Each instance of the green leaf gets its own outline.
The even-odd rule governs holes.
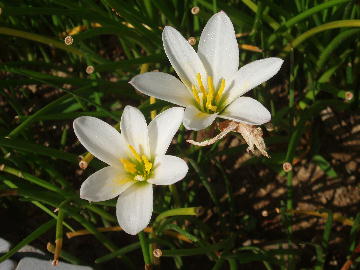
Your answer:
[[[328,177],[333,178],[337,177],[338,176],[336,172],[331,165],[323,156],[319,155],[314,155],[312,159],[314,163],[318,165],[326,174]]]

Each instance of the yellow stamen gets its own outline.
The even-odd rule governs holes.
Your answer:
[[[201,104],[199,96],[197,92],[197,90],[193,84],[192,86],[192,92],[195,99],[197,103],[201,106]]]
[[[148,174],[152,168],[153,164],[150,162],[149,161],[145,155],[142,155],[142,158],[144,165],[146,173]]]
[[[223,78],[221,81],[221,84],[216,96],[215,100],[217,101],[215,102],[219,102],[222,96],[223,92],[225,88],[225,81]]]
[[[136,173],[137,169],[136,171],[136,165],[130,161],[126,159],[120,159],[120,161],[124,167],[125,171],[127,171],[129,173]]]
[[[140,156],[132,145],[128,145],[128,146],[136,160],[139,162],[142,162],[141,156]]]
[[[204,97],[206,97],[206,91],[201,79],[201,74],[199,73],[198,72],[196,77],[197,77],[198,84],[200,89],[203,94]]]
[[[214,91],[215,93],[214,88],[213,81],[211,76],[208,76],[207,80],[208,82],[209,95],[211,93],[213,97]]]

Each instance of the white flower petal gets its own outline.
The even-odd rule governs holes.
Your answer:
[[[173,156],[169,155],[165,155],[156,158],[154,164],[155,167],[154,176],[147,182],[158,185],[169,185],[173,184],[177,182],[185,177],[188,171],[188,167],[186,163],[183,159]]]
[[[190,88],[192,84],[197,85],[196,77],[197,73],[201,74],[202,78],[206,78],[206,71],[199,57],[195,51],[185,38],[175,29],[169,26],[165,26],[162,36],[165,52],[169,60],[179,77],[186,86]]]
[[[135,182],[128,178],[123,170],[109,166],[98,171],[91,175],[85,180],[81,186],[80,191],[80,198],[88,200],[94,202],[103,201],[111,199],[117,196],[131,186]]]
[[[237,72],[239,64],[239,49],[232,23],[229,17],[222,11],[221,11],[210,18],[203,30],[200,38],[198,50],[198,54],[207,70],[213,77],[215,88],[218,84],[220,79],[229,79]]]
[[[189,106],[185,109],[184,120],[183,118],[183,123],[186,129],[191,130],[199,130],[204,129],[211,125],[217,116],[219,114],[211,114],[203,113],[193,106]]]
[[[167,110],[161,113],[154,118],[150,123],[148,127],[150,146],[150,150],[152,158],[153,157],[165,154],[175,134],[178,130],[182,122],[184,114],[184,109],[179,107],[175,107]]]
[[[126,233],[134,235],[138,233],[146,227],[149,223],[152,215],[153,207],[153,190],[152,185],[144,182],[140,182],[134,184],[119,196],[116,207],[116,213],[118,221],[120,226]]]
[[[144,94],[163,100],[185,107],[188,104],[192,102],[193,97],[183,83],[175,77],[169,74],[164,73],[160,72],[149,72],[141,74],[134,77],[130,82],[137,90]]]
[[[113,166],[117,167],[121,167],[120,164],[119,159],[127,155],[124,150],[124,144],[123,139],[120,133],[114,128],[110,125],[103,121],[94,117],[83,116],[74,120],[73,125],[74,130],[77,137],[83,146],[91,153],[96,157],[106,163]]]
[[[147,155],[148,156],[150,155],[149,142],[147,124],[144,116],[141,111],[134,107],[128,105],[124,109],[121,119],[120,126],[121,130],[121,134],[122,134],[129,145],[133,146],[138,153]]]
[[[237,121],[253,125],[260,125],[269,122],[271,119],[271,115],[269,111],[259,102],[249,97],[239,97],[227,107],[223,113],[219,117],[226,119]]]
[[[229,103],[238,97],[241,96],[250,90],[273,77],[280,69],[284,60],[275,57],[271,57],[252,62],[240,68],[235,74],[231,81],[233,80],[232,86],[228,88],[226,94],[228,95],[227,99]]]

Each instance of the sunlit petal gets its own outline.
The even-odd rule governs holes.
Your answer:
[[[171,64],[182,81],[187,87],[191,88],[191,84],[196,85],[196,74],[199,72],[204,79],[206,76],[206,72],[204,67],[199,57],[195,51],[185,38],[180,34],[177,30],[170,26],[166,26],[163,31],[162,37],[164,46],[165,52]]]
[[[137,90],[144,94],[182,106],[186,106],[191,102],[193,98],[189,91],[182,82],[172,75],[160,72],[149,72],[141,74],[134,77],[130,82]]]
[[[167,110],[156,116],[150,123],[148,127],[150,146],[151,155],[153,156],[163,155],[165,154],[175,134],[178,130],[182,122],[184,114],[184,109],[179,107],[175,107]]]
[[[117,202],[116,209],[116,213],[119,224],[122,229],[126,232],[130,234],[134,235],[138,233],[146,227],[149,223],[152,215],[153,207],[153,191],[152,184],[145,183],[141,182],[133,185],[120,195]]]
[[[89,201],[95,202],[108,200],[114,198],[120,194],[132,185],[135,181],[130,180],[122,169],[112,167],[108,166],[98,171],[91,175],[85,180],[81,186],[80,191],[80,197]]]
[[[147,124],[144,115],[137,108],[130,106],[126,106],[123,112],[120,123],[121,133],[124,137],[127,143],[133,147],[134,147],[137,152],[148,155],[150,154],[149,142]]]
[[[272,57],[254,61],[240,68],[233,77],[233,81],[232,85],[228,89],[226,93],[228,95],[228,99],[229,103],[238,97],[242,96],[245,93],[259,85],[273,77],[278,72],[282,65],[283,60],[279,58]]]
[[[125,156],[126,154],[123,147],[124,147],[123,139],[119,132],[114,128],[110,125],[103,121],[94,117],[83,116],[74,120],[73,125],[74,130],[77,137],[83,146],[91,153],[96,157],[106,163],[113,166],[120,166],[119,159]]]
[[[185,110],[184,118],[183,123],[186,129],[193,130],[200,130],[206,128],[211,125],[217,116],[217,114],[211,114],[203,113],[193,106],[188,106]]]
[[[225,110],[219,117],[226,119],[237,121],[253,125],[260,125],[269,122],[271,119],[271,115],[269,111],[259,102],[249,97],[239,97],[225,109]]]
[[[169,155],[165,155],[160,157],[156,158],[155,163],[155,169],[154,176],[147,182],[157,185],[169,185],[173,184],[177,182],[185,177],[188,171],[188,167],[186,163],[183,159],[173,156]]]
[[[237,41],[235,36],[235,32],[231,21],[224,11],[217,13],[210,18],[202,32],[200,39],[198,50],[198,54],[205,67],[213,78],[215,87],[217,87],[221,78],[227,79],[231,78],[238,69],[239,63],[239,50]]]

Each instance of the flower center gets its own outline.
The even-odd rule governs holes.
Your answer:
[[[211,76],[207,76],[207,90],[204,86],[201,78],[201,74],[197,72],[196,78],[199,86],[192,85],[191,89],[195,100],[196,101],[196,105],[200,111],[207,113],[219,112],[222,108],[222,98],[225,87],[225,79],[221,79],[220,85],[218,89],[214,88],[213,80]]]
[[[149,159],[144,155],[140,155],[135,149],[132,145],[128,145],[133,157],[129,159],[124,159],[126,158],[120,159],[120,160],[126,172],[136,181],[144,181],[148,179],[151,173],[151,171],[153,167],[153,163],[149,161]]]

